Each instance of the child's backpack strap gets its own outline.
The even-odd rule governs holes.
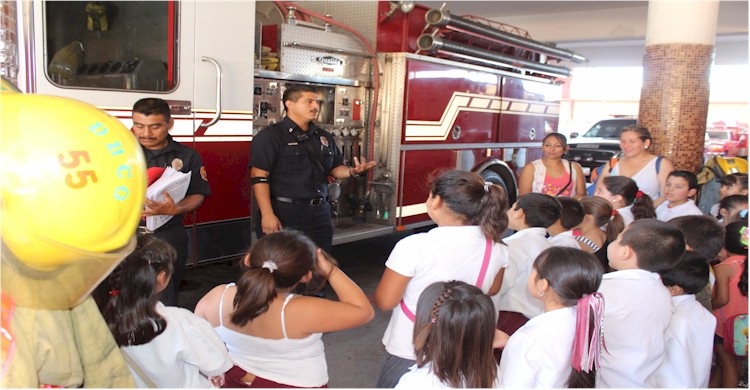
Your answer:
[[[656,169],[657,177],[660,172],[660,167],[662,159],[662,157],[663,156],[659,155],[656,160]]]

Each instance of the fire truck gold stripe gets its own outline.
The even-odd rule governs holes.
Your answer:
[[[427,213],[427,207],[425,203],[418,204],[411,205],[405,206],[399,207],[399,217],[408,217]]]
[[[555,117],[559,114],[559,104],[552,102],[527,101],[516,99],[501,99],[500,97],[471,94],[459,92],[454,92],[439,121],[407,120],[405,128],[405,141],[442,141],[446,140],[455,121],[460,111],[486,112],[499,113],[503,110],[506,114],[521,115],[529,115]]]

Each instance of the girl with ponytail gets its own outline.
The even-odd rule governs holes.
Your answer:
[[[386,353],[375,388],[393,388],[399,380],[416,362],[412,341],[417,301],[423,290],[432,283],[450,280],[459,280],[475,285],[488,295],[495,295],[500,291],[504,270],[508,265],[508,249],[501,239],[508,223],[506,194],[501,186],[487,182],[478,174],[459,170],[442,171],[432,180],[430,193],[425,205],[427,213],[438,226],[428,232],[410,235],[397,243],[386,262],[386,268],[375,292],[374,302],[382,311],[393,310],[390,321],[383,338]]]
[[[226,387],[325,387],[329,381],[323,343],[321,339],[322,333],[350,329],[363,325],[373,318],[375,311],[363,291],[337,267],[334,259],[313,244],[309,238],[297,231],[287,230],[266,235],[255,242],[241,264],[244,271],[237,282],[218,286],[205,295],[196,306],[196,314],[208,320],[226,344],[235,365],[226,375]],[[299,284],[307,282],[317,274],[329,282],[339,301],[310,296],[300,296],[290,292]]]
[[[167,243],[149,234],[138,236],[138,243],[135,251],[117,266],[95,293],[103,315],[129,366],[138,387],[180,388],[200,388],[221,387],[224,383],[224,373],[233,366],[225,345],[207,321],[182,308],[164,306],[158,299],[158,294],[167,287],[172,273],[172,264],[176,256],[174,249]]]
[[[582,250],[588,253],[592,253],[598,257],[606,272],[611,271],[608,264],[607,253],[607,247],[611,241],[615,241],[620,232],[624,229],[624,222],[622,217],[618,211],[614,209],[610,202],[603,198],[598,196],[585,196],[580,199],[585,214],[584,219],[579,226],[575,229],[573,233]]]
[[[609,176],[602,179],[596,189],[595,195],[607,199],[622,217],[625,227],[637,219],[656,218],[656,214],[653,201],[651,197],[640,190],[633,179],[623,176]]]
[[[544,313],[531,319],[508,338],[503,351],[498,374],[501,388],[594,388],[596,371],[599,366],[599,354],[605,349],[602,328],[602,318],[604,307],[604,297],[597,291],[601,283],[603,270],[596,257],[577,249],[561,247],[551,247],[542,252],[534,262],[533,269],[528,281],[528,289],[532,296],[542,301],[544,305]]]

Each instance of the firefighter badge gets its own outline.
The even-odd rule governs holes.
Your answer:
[[[207,174],[206,170],[204,166],[201,166],[200,171],[200,175],[203,180],[207,182],[208,181]]]
[[[182,169],[184,165],[182,160],[178,158],[174,158],[171,163],[171,167],[178,171],[179,171]]]
[[[321,144],[325,147],[328,147],[329,145],[327,138],[326,138],[323,136],[321,136],[320,139]]]

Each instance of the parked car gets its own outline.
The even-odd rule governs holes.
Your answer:
[[[740,135],[728,130],[710,130],[706,130],[705,153],[708,155],[719,155],[729,157],[735,157],[741,155],[741,141],[747,143],[747,136]],[[746,153],[747,145],[744,148]]]
[[[637,124],[637,119],[633,118],[612,118],[598,121],[580,137],[577,132],[571,133],[568,143],[570,148],[565,158],[580,163],[588,180],[591,172],[608,161],[613,157],[620,152],[620,138],[623,128]]]

